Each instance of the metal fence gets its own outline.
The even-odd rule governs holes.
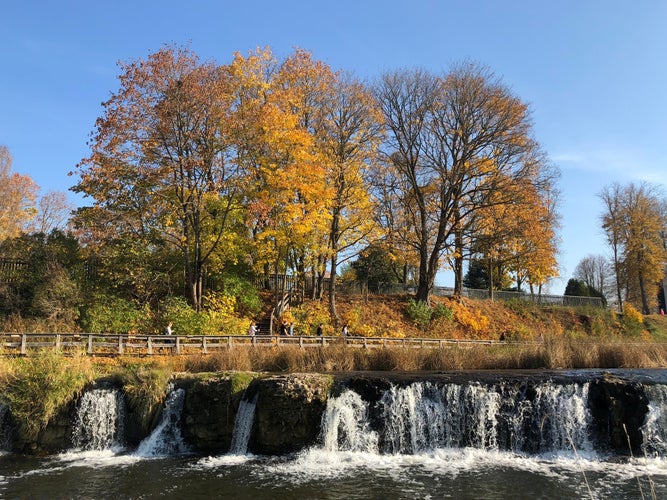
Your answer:
[[[492,297],[496,300],[506,301],[517,300],[543,305],[575,306],[604,307],[604,303],[601,297],[590,297],[559,295],[537,294],[507,291],[494,291]],[[417,285],[391,284],[380,284],[376,286],[369,286],[362,282],[348,282],[337,285],[337,292],[343,294],[362,294],[366,293],[373,294],[415,294],[417,290]],[[489,290],[463,288],[462,296],[474,299],[490,299]],[[432,291],[432,295],[445,297],[454,296],[454,287],[435,286]]]

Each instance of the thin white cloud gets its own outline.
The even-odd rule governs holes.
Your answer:
[[[665,165],[659,158],[643,151],[636,151],[620,148],[607,148],[605,149],[592,149],[585,151],[567,151],[555,153],[551,157],[553,161],[563,169],[577,169],[592,173],[604,174],[610,177],[610,181],[617,180],[644,181],[657,184],[664,184],[667,178]]]

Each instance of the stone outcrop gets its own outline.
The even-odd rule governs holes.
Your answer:
[[[236,413],[247,386],[235,384],[233,375],[228,374],[219,374],[201,379],[197,378],[184,387],[186,391],[182,419],[184,438],[192,447],[206,453],[217,453],[228,450],[230,446]]]
[[[320,431],[322,416],[333,380],[331,376],[316,374],[292,374],[281,376],[272,376],[255,381],[258,395],[255,420],[249,451],[261,454],[283,454],[293,452],[315,444]]]

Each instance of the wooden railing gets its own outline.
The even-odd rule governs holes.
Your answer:
[[[161,355],[206,354],[218,350],[239,347],[251,347],[255,348],[281,346],[295,346],[303,348],[339,345],[362,348],[441,348],[455,346],[469,346],[477,344],[502,345],[506,343],[490,340],[464,340],[417,338],[392,338],[324,336],[247,336],[224,335],[212,336],[99,334],[87,333],[81,334],[59,333],[26,333],[20,334],[0,333],[0,355],[9,356],[35,354],[44,349],[55,349],[65,353],[78,353],[99,356],[136,355],[140,356]]]

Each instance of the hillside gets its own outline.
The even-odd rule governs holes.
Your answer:
[[[408,313],[411,297],[403,295],[373,295],[368,297],[358,296],[341,296],[337,298],[337,308],[341,323],[347,323],[352,335],[380,337],[425,337],[459,339],[498,339],[502,335],[513,340],[525,340],[538,339],[542,336],[590,336],[599,338],[628,336],[632,338],[667,340],[667,317],[656,315],[644,317],[635,312],[621,316],[605,309],[581,308],[554,306],[540,306],[521,301],[510,302],[433,297],[432,318],[419,321],[421,316]],[[297,332],[307,334],[313,332],[319,322],[325,323],[325,333],[332,334],[336,333],[326,307],[326,301],[305,302],[290,312],[288,320],[294,320],[297,325]],[[441,315],[434,314],[437,309]]]

